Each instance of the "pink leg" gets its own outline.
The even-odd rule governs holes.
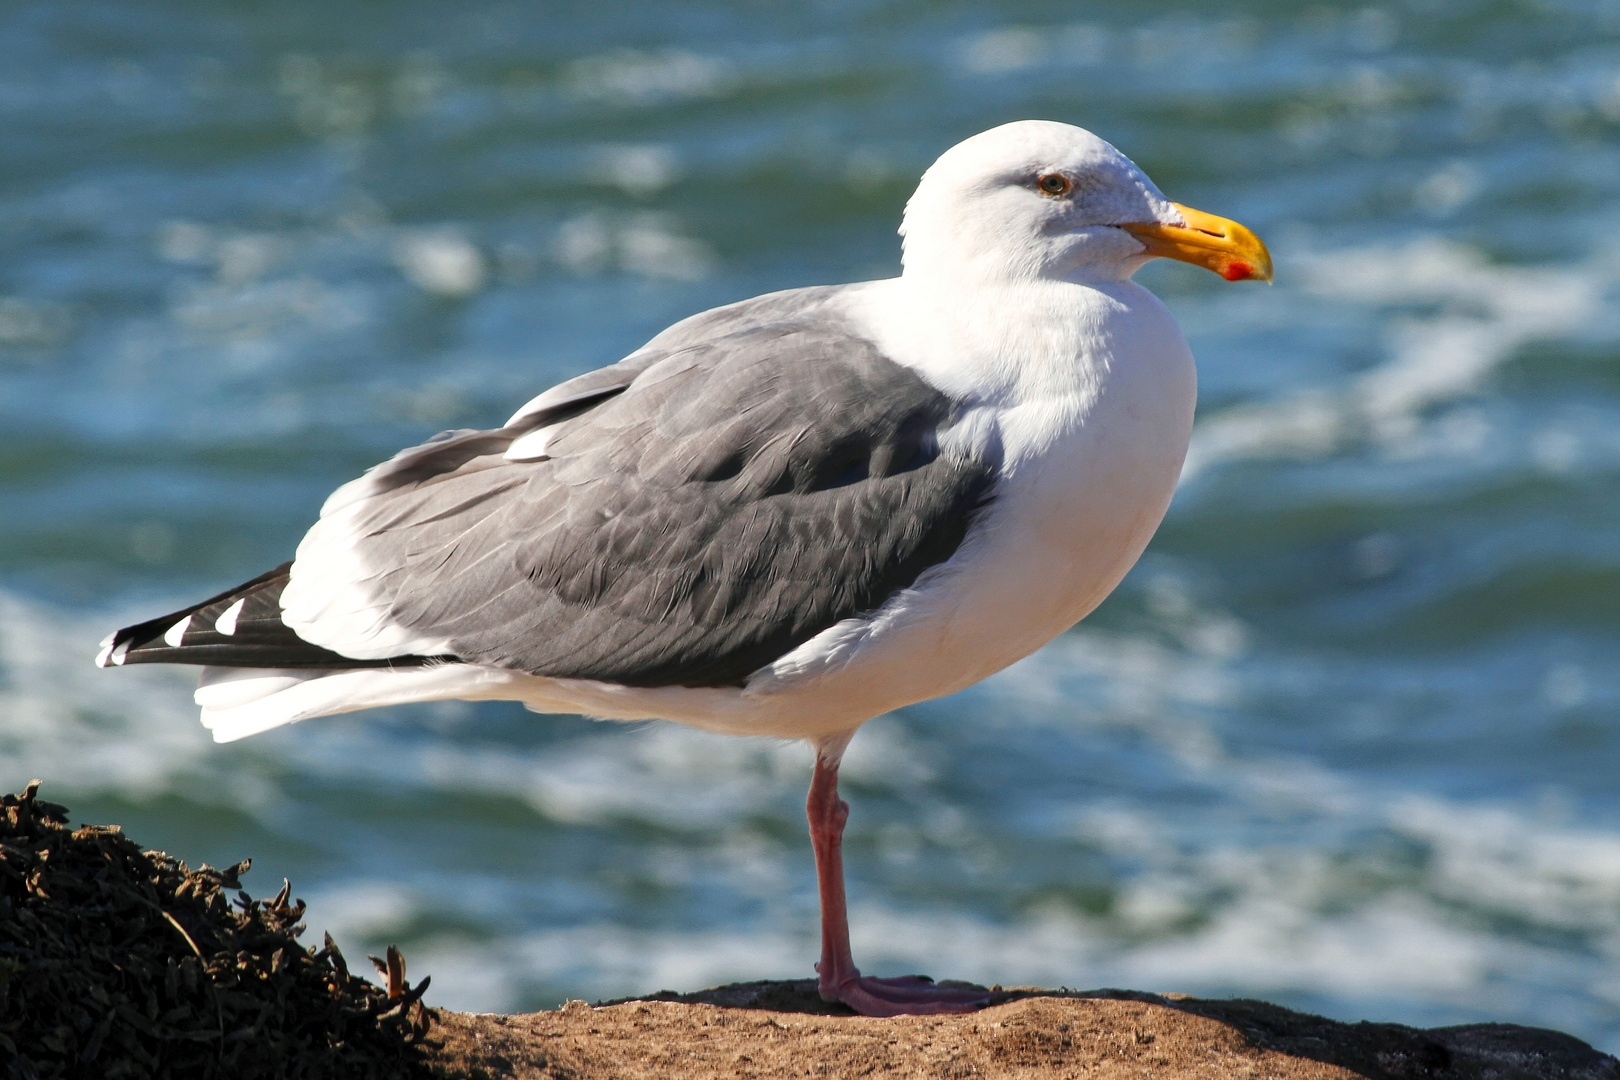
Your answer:
[[[820,996],[827,1001],[840,1001],[866,1016],[971,1012],[992,1003],[990,992],[937,986],[926,978],[915,976],[887,979],[862,976],[855,966],[850,948],[840,843],[850,808],[837,795],[837,764],[828,764],[818,753],[807,803],[807,815],[816,859],[822,922],[822,956],[817,966]]]

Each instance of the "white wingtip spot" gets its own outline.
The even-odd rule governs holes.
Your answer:
[[[506,461],[532,461],[547,458],[547,446],[552,435],[557,430],[555,426],[547,426],[519,437],[513,441],[503,456]]]
[[[95,662],[98,667],[104,668],[110,665],[115,640],[117,635],[117,631],[106,636],[99,644],[99,648]]]
[[[178,621],[165,632],[163,639],[171,648],[178,648],[182,646],[183,637],[191,622],[192,617],[188,615]]]
[[[237,601],[225,610],[216,620],[215,628],[218,633],[228,636],[232,636],[236,633],[238,620],[245,604],[245,598]]]
[[[127,641],[118,645],[112,652],[109,659],[113,666],[122,666],[125,662],[130,645]]]

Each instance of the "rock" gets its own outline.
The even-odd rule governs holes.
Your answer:
[[[809,1076],[895,1078],[1146,1078],[1169,1080],[1238,1077],[1405,1080],[1620,1080],[1620,1062],[1564,1034],[1510,1025],[1490,1024],[1423,1030],[1391,1024],[1345,1024],[1255,1001],[1223,1001],[1110,990],[1080,992],[1022,989],[1004,992],[1007,1000],[973,1015],[868,1019],[820,1001],[812,980],[735,984],[680,996],[671,992],[591,1007],[575,1000],[560,1010],[516,1016],[440,1013],[433,1033],[443,1046],[429,1054],[430,1069],[445,1080],[674,1080],[723,1077],[766,1079]]]

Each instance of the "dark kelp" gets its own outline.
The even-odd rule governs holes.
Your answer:
[[[160,852],[144,851],[114,827],[69,828],[65,807],[36,799],[37,780],[20,795],[0,795],[0,1063],[5,1080],[174,1077],[249,1080],[292,1078],[395,1078],[427,1075],[421,1059],[432,1014],[419,1002],[428,980],[413,988],[404,979],[404,961],[391,949],[388,991],[353,975],[329,936],[321,949],[307,949],[298,941],[305,904],[289,900],[290,885],[268,901],[253,900],[239,888],[246,861],[226,869],[192,868]]]

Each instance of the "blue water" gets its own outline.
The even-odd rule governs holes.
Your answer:
[[[1018,983],[1257,995],[1347,1019],[1538,1022],[1620,1051],[1620,318],[1620,4],[1609,2],[1333,4],[824,3],[811,5],[199,4],[57,0],[0,7],[0,786],[45,777],[48,796],[194,862],[255,858],[249,888],[268,895],[286,875],[351,954],[398,942],[438,1005],[500,1011],[732,979],[808,976],[815,951],[813,866],[800,815],[810,759],[802,747],[452,703],[320,720],[217,748],[197,723],[186,671],[93,669],[95,642],[110,629],[226,587],[286,558],[331,487],[439,428],[494,423],[550,382],[615,359],[679,316],[764,290],[895,273],[898,213],[920,170],[954,141],[1004,120],[1046,116],[1092,127],[1142,164],[1172,198],[1247,222],[1272,244],[1277,287],[1234,286],[1190,267],[1156,263],[1139,276],[1175,310],[1200,360],[1201,406],[1188,472],[1163,530],[1115,598],[1047,650],[969,692],[874,721],[850,750],[850,875],[856,951],[866,969]]]

